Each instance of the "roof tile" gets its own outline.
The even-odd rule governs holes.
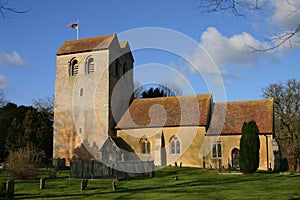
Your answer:
[[[272,134],[274,130],[273,129],[273,101],[269,100],[255,100],[253,101],[230,102],[224,103],[214,103],[210,126],[207,132],[207,135],[231,134],[241,134],[242,127],[244,122],[247,122],[253,120],[255,121],[258,127],[260,134]]]
[[[84,52],[95,50],[106,49],[108,48],[112,40],[116,35],[117,34],[112,34],[110,35],[102,36],[98,36],[94,37],[75,40],[66,41],[57,52],[56,55],[62,55],[75,53]]]
[[[129,108],[121,119],[119,123],[116,128],[122,129],[135,128],[158,127],[190,126],[208,126],[209,115],[211,103],[211,94],[206,94],[204,95],[185,96],[169,97],[155,98],[135,99],[132,103]]]

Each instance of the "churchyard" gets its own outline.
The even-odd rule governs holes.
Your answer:
[[[30,180],[14,180],[14,199],[300,199],[300,192],[299,188],[300,182],[300,174],[290,174],[270,173],[262,171],[249,175],[244,175],[232,173],[228,173],[220,174],[218,170],[214,170],[182,167],[166,167],[156,171],[154,177],[137,177],[124,180],[113,180],[109,179],[103,180],[88,180],[86,189],[81,191],[82,183],[82,179],[69,179],[69,170],[65,170],[57,171],[55,178],[49,178],[49,171],[39,171],[40,178],[46,178],[45,185],[45,189],[40,189],[40,179]],[[7,181],[5,174],[1,170],[0,175],[0,180],[1,184]]]

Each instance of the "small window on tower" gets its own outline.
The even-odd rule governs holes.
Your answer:
[[[93,73],[95,69],[94,59],[91,57],[89,58],[88,59],[86,65],[86,73],[89,74]]]
[[[123,66],[123,74],[127,73],[126,72],[126,63],[124,63]]]
[[[80,90],[80,96],[83,96],[84,95],[84,91],[82,87]]]
[[[119,64],[119,59],[116,59],[115,64],[115,76],[118,77],[119,75],[119,68],[120,62]]]
[[[74,76],[78,75],[79,68],[78,67],[78,61],[75,59],[73,59],[70,64],[70,67],[69,72],[70,76]]]

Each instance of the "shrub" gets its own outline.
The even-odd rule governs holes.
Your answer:
[[[246,173],[253,173],[258,169],[259,165],[259,156],[260,142],[258,134],[259,132],[258,128],[255,121],[251,121],[247,123],[245,121],[242,128],[242,134],[240,142],[240,155],[239,160],[240,168],[241,172]]]
[[[5,188],[6,184],[5,182],[1,184],[0,187],[0,197],[6,197],[6,186]]]
[[[14,179],[31,179],[36,177],[37,175],[37,166],[38,154],[33,150],[27,147],[28,148],[21,148],[13,152],[10,152],[5,164],[4,169],[9,178]]]

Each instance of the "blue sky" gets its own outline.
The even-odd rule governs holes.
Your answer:
[[[258,47],[267,47],[272,44],[268,43],[263,39],[286,30],[290,30],[297,23],[296,16],[290,15],[290,7],[282,4],[283,0],[272,0],[264,12],[252,13],[247,17],[236,17],[232,15],[212,14],[201,14],[197,8],[197,1],[193,0],[181,1],[137,1],[103,1],[97,0],[81,1],[77,0],[69,1],[12,0],[8,2],[10,6],[22,10],[29,10],[24,14],[6,13],[6,18],[0,17],[1,36],[0,41],[0,89],[4,90],[5,96],[9,101],[19,104],[30,105],[34,99],[42,98],[54,95],[56,57],[55,53],[65,41],[77,38],[74,30],[69,28],[65,25],[79,20],[79,37],[83,38],[114,33],[122,33],[129,30],[146,27],[157,27],[169,29],[185,35],[191,38],[207,51],[218,67],[218,73],[222,75],[226,96],[226,101],[232,101],[262,99],[261,88],[280,81],[284,82],[292,78],[299,78],[299,44],[290,49],[288,45],[273,52],[261,53],[250,53],[246,45]],[[186,78],[188,82],[196,93],[212,93],[207,86],[202,76],[214,74],[210,65],[200,52],[191,50],[187,56],[198,66],[198,71],[193,69],[179,57],[163,51],[147,49],[133,52],[136,67],[151,63],[157,63],[167,66]],[[136,72],[135,80],[141,82],[150,74],[144,75]],[[185,95],[191,94],[184,85],[180,85],[180,81],[173,79],[182,89]],[[167,74],[163,74],[161,81],[168,80]]]

